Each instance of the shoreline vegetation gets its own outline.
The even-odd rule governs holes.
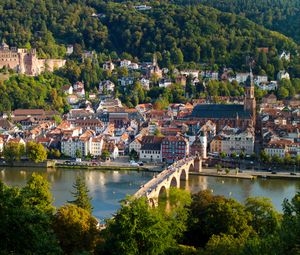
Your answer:
[[[0,249],[3,254],[70,254],[126,254],[173,255],[177,254],[188,255],[233,255],[288,254],[299,254],[299,206],[300,192],[291,199],[282,201],[283,213],[277,212],[269,199],[262,197],[249,197],[243,205],[234,199],[212,194],[210,190],[201,191],[195,194],[182,190],[174,188],[169,189],[168,194],[163,193],[159,196],[158,207],[150,207],[146,198],[135,199],[131,197],[127,197],[120,202],[121,206],[112,219],[106,219],[106,227],[103,229],[93,214],[92,199],[84,179],[78,176],[75,181],[71,193],[74,200],[68,201],[60,207],[53,206],[53,198],[50,192],[50,184],[43,176],[34,173],[25,186],[21,188],[6,185],[0,179],[0,197],[1,235],[6,242],[0,242]]]

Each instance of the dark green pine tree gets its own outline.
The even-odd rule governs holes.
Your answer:
[[[88,195],[89,191],[83,178],[79,176],[77,176],[77,177],[74,184],[73,183],[73,188],[76,190],[73,192],[71,192],[75,199],[76,200],[70,201],[67,202],[71,203],[77,205],[77,206],[86,210],[91,213],[93,208],[91,204],[91,202],[92,198]]]

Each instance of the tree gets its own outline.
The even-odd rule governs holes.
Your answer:
[[[77,149],[75,153],[76,158],[81,158],[82,157],[82,153],[81,150]]]
[[[246,155],[244,151],[241,151],[240,155],[238,156],[242,159],[245,159]]]
[[[245,210],[251,213],[252,217],[250,221],[250,223],[253,228],[257,233],[259,236],[264,237],[274,234],[277,230],[279,226],[279,215],[272,204],[271,200],[267,198],[259,197],[249,197],[246,201],[245,206]]]
[[[61,250],[59,246],[50,224],[51,220],[52,211],[48,196],[44,196],[49,190],[45,191],[46,187],[42,185],[37,185],[32,188],[32,183],[36,182],[31,179],[23,189],[5,186],[0,179],[0,216],[1,220],[0,235],[4,241],[0,242],[0,246],[1,254],[61,254]],[[33,177],[36,181],[40,177]],[[36,193],[41,191],[42,195]],[[31,200],[30,193],[33,197]]]
[[[77,206],[72,204],[68,204],[58,209],[55,215],[54,219],[53,226],[55,233],[59,240],[60,245],[62,248],[65,254],[83,254],[84,252],[89,253],[93,252],[97,243],[99,236],[99,232],[97,228],[98,221],[87,211]]]
[[[171,224],[172,233],[174,237],[177,241],[181,240],[184,233],[187,229],[187,223],[189,216],[189,212],[188,208],[190,205],[192,201],[190,192],[174,187],[170,187],[169,191],[168,201],[167,199],[165,206],[164,204],[160,205],[159,203],[159,207],[162,208],[162,213],[166,215],[167,217],[166,218]]]
[[[226,168],[225,171],[226,174],[229,174],[230,173],[230,169],[228,168]]]
[[[279,157],[279,155],[275,154],[272,156],[272,162],[276,163],[277,164],[281,164],[283,162],[282,158]]]
[[[137,152],[133,149],[132,149],[129,154],[130,159],[132,159],[137,160],[139,157]]]
[[[231,235],[221,234],[219,235],[213,235],[209,240],[205,247],[205,251],[204,254],[211,255],[226,255],[239,254],[245,240],[239,237],[235,237]]]
[[[154,135],[160,137],[164,137],[164,136],[161,132],[159,128],[156,128],[155,132],[154,130]]]
[[[56,158],[57,159],[61,157],[61,152],[57,149],[50,149],[52,150],[48,151],[48,157],[51,158]]]
[[[265,163],[267,163],[271,161],[271,159],[269,155],[267,154],[265,150],[262,150],[260,153],[260,160]]]
[[[216,165],[217,173],[218,173],[222,171],[222,168],[220,164],[218,164]]]
[[[287,153],[284,158],[284,163],[288,165],[291,165],[294,161],[289,153]]]
[[[289,96],[289,92],[288,89],[287,89],[284,87],[279,87],[278,92],[277,90],[277,95],[279,99],[285,99]]]
[[[226,153],[222,151],[220,154],[220,156],[223,160],[226,156]]]
[[[171,50],[171,59],[174,64],[178,64],[179,65],[183,63],[184,57],[182,51],[181,52],[180,48],[175,48]]]
[[[24,154],[24,145],[23,145],[19,143],[11,142],[9,142],[4,146],[3,151],[3,155],[5,160],[11,163],[15,161],[20,161],[21,156]]]
[[[110,159],[110,152],[107,150],[103,150],[101,155],[101,159],[104,160],[108,159],[109,157]]]
[[[70,201],[68,202],[74,204],[77,206],[83,209],[84,209],[90,213],[92,213],[92,208],[93,210],[91,203],[92,198],[88,195],[89,191],[83,178],[79,176],[77,176],[74,185],[73,183],[73,187],[75,190],[72,194],[75,199],[76,200]]]
[[[197,246],[204,246],[213,235],[218,235],[223,234],[230,235],[236,238],[245,232],[245,234],[252,232],[252,228],[247,224],[251,218],[251,214],[245,211],[243,205],[232,199],[227,199],[223,196],[213,196],[211,192],[206,190],[193,195],[192,198],[192,202],[190,208],[191,211],[188,224],[188,230],[184,240],[190,245]]]
[[[149,208],[146,198],[141,198],[139,199],[127,199],[121,203],[121,208],[117,213],[113,219],[109,220],[104,233],[105,243],[103,249],[103,254],[109,253],[112,254],[130,254],[134,255],[143,254],[147,254],[151,255],[162,254],[176,243],[173,238],[171,226],[169,222],[165,220],[159,210]]]
[[[32,141],[28,142],[26,146],[27,154],[28,159],[36,163],[42,162],[46,160],[47,158],[47,152],[43,145],[39,143],[31,142]]]
[[[237,153],[235,152],[234,151],[231,155],[231,157],[235,159],[236,157],[237,159]]]
[[[286,198],[283,203],[283,219],[281,225],[280,236],[282,244],[281,246],[282,248],[282,253],[280,254],[299,254],[300,252],[300,192],[298,192],[289,202]]]
[[[62,122],[62,118],[58,115],[54,115],[53,118],[56,124],[58,125]]]
[[[44,213],[46,213],[50,215],[54,212],[54,208],[52,204],[53,200],[52,195],[50,191],[50,186],[48,181],[40,175],[35,173],[33,173],[31,177],[28,181],[26,185],[21,191],[21,195],[23,196],[24,200],[24,205],[37,209]]]

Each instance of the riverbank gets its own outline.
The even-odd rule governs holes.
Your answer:
[[[217,172],[217,169],[211,168],[203,168],[201,173],[190,173],[193,175],[207,176],[216,177],[235,178],[244,179],[254,179],[258,178],[271,179],[293,179],[300,180],[300,174],[291,175],[291,173],[289,172],[273,172],[261,171],[247,170],[239,171],[237,174],[236,172],[232,173],[230,171],[227,175],[224,171],[220,172]]]
[[[147,169],[142,167],[128,166],[95,166],[77,165],[58,165],[54,168],[59,169],[76,169],[93,170],[108,170],[112,171],[112,170],[116,171],[120,170],[121,171],[147,171]]]

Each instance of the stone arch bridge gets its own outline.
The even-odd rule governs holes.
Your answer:
[[[157,206],[159,198],[163,193],[168,195],[168,191],[170,187],[180,188],[180,180],[188,180],[190,172],[202,172],[202,160],[199,156],[195,156],[180,160],[175,162],[160,173],[152,178],[152,179],[145,184],[141,186],[139,190],[133,196],[137,198],[143,197],[147,197],[148,202],[152,206]]]

